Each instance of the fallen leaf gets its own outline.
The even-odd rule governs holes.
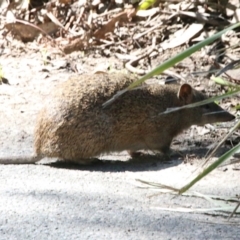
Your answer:
[[[166,41],[161,44],[161,47],[165,50],[170,48],[174,48],[186,43],[203,29],[204,25],[203,24],[199,24],[195,23],[191,25],[186,29],[181,29],[174,34],[174,38],[167,42]]]

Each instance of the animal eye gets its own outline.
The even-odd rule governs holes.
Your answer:
[[[210,109],[210,105],[208,104],[204,105],[203,104],[203,108],[208,109],[206,110]]]

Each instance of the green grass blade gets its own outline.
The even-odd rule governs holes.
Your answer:
[[[217,84],[223,86],[231,87],[236,88],[237,86],[237,84],[234,84],[220,77],[211,77],[211,81],[212,80]]]
[[[226,136],[221,139],[221,140],[217,145],[211,152],[209,156],[207,158],[202,165],[202,167],[204,167],[210,159],[215,153],[220,146],[225,142],[227,138],[231,136],[233,133],[234,132],[239,128],[240,128],[240,121],[238,121],[236,125],[235,123],[235,126],[231,129],[230,130],[226,135]]]
[[[220,158],[210,165],[201,173],[189,183],[183,187],[179,190],[179,194],[181,194],[186,191],[191,187],[197,182],[212,171],[213,170],[218,167],[218,166],[229,158],[236,152],[240,149],[240,143],[238,144],[227,152],[220,157]]]
[[[182,106],[183,107],[177,107],[168,109],[164,112],[160,113],[159,115],[165,114],[176,111],[183,109],[196,107],[200,106],[216,101],[218,101],[227,97],[231,97],[232,96],[240,93],[240,88],[238,88],[240,87],[236,88],[236,90],[231,91],[227,93],[223,94],[219,96],[217,96],[210,98],[207,99],[202,101],[190,104]]]
[[[192,54],[200,49],[205,46],[211,43],[217,39],[223,34],[230,30],[234,29],[235,28],[240,27],[240,22],[237,23],[225,29],[206,39],[196,44],[177,55],[169,59],[145,75],[141,78],[130,85],[130,86],[123,90],[115,94],[112,98],[105,102],[105,103],[101,106],[106,107],[113,102],[123,94],[129,90],[130,90],[136,87],[152,76],[157,75],[161,73],[167,69],[173,66],[177,63],[188,57]]]
[[[155,75],[157,75],[161,73],[165,70],[173,66],[177,63],[188,57],[195,52],[199,50],[203,47],[211,43],[220,37],[221,37],[222,34],[226,33],[226,32],[235,28],[240,27],[240,22],[239,22],[225,29],[206,39],[196,44],[177,55],[173,57],[161,64],[153,70],[138,80],[133,83],[127,88],[128,90],[132,89],[137,86],[143,82],[147,79]]]

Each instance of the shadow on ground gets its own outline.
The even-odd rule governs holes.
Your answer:
[[[101,171],[102,172],[122,172],[129,171],[133,172],[144,171],[154,171],[161,170],[172,167],[176,166],[182,163],[184,159],[188,158],[190,161],[194,162],[194,160],[204,158],[205,154],[208,152],[208,148],[199,148],[194,151],[190,150],[184,150],[179,153],[175,152],[170,158],[157,155],[144,155],[140,157],[132,159],[127,161],[120,158],[119,160],[114,160],[108,157],[108,160],[101,160],[97,159],[97,161],[88,165],[82,165],[74,163],[61,161],[57,161],[49,163],[44,163],[44,165],[56,168],[75,170]],[[222,151],[216,155],[217,157],[221,155]]]

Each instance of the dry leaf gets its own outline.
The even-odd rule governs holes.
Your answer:
[[[174,38],[167,42],[166,41],[161,44],[161,47],[165,50],[170,48],[174,48],[186,43],[203,29],[204,25],[202,24],[198,24],[194,23],[191,25],[186,29],[182,29],[178,31],[174,34]]]

